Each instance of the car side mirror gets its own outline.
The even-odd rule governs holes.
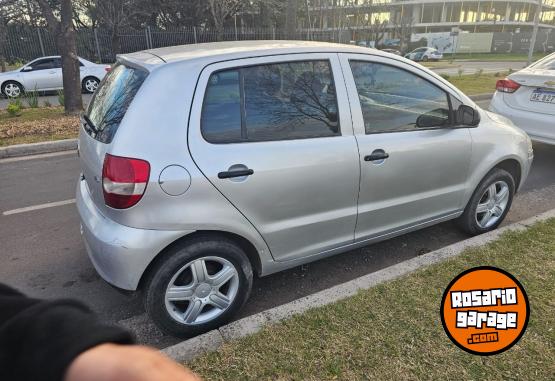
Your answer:
[[[477,110],[470,106],[464,104],[459,106],[458,110],[456,112],[456,124],[459,125],[470,126],[475,127],[479,125],[480,121],[480,114]]]
[[[25,72],[30,71],[31,71],[34,69],[30,66],[27,66],[23,67],[21,71]]]
[[[426,113],[419,115],[416,120],[416,127],[421,128],[426,128],[441,127],[445,126],[449,119],[448,110],[442,109],[437,109]]]

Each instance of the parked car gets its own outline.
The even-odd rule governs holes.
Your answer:
[[[402,55],[400,51],[396,49],[384,48],[385,49],[380,49],[381,51],[397,55],[401,56]]]
[[[239,41],[169,47],[119,56],[115,66],[100,85],[82,118],[79,136],[79,151],[82,173],[75,192],[86,249],[99,274],[110,284],[125,290],[143,290],[147,312],[160,328],[175,336],[188,336],[212,329],[229,320],[248,299],[254,276],[264,276],[454,218],[466,233],[479,234],[496,228],[505,219],[514,195],[528,175],[533,156],[532,145],[527,135],[506,119],[479,108],[471,99],[437,74],[409,60],[362,47],[314,42]]]
[[[428,47],[422,47],[414,49],[412,52],[406,54],[405,57],[414,61],[437,61],[443,58],[443,54],[434,48]]]
[[[506,78],[497,81],[495,91],[489,109],[508,118],[530,135],[533,140],[555,145],[555,52],[520,71],[513,73]]]
[[[21,68],[3,73],[0,73],[0,88],[3,95],[12,98],[20,96],[25,91],[49,91],[63,89],[63,82],[60,56],[50,56],[38,58],[26,64]],[[80,77],[83,92],[88,93],[94,92],[105,75],[110,69],[110,65],[102,65],[93,63],[82,58],[79,58],[80,68]]]

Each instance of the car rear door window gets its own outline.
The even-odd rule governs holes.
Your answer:
[[[92,98],[85,115],[86,122],[85,127],[86,131],[94,138],[104,143],[110,143],[118,128],[129,106],[148,74],[146,71],[139,69],[129,67],[122,64],[116,64],[112,70],[108,73],[95,93]]]
[[[447,93],[422,77],[397,67],[379,63],[352,60],[350,64],[358,93],[363,116],[366,134],[405,131],[410,131],[420,128],[439,128],[450,125],[450,107]]]
[[[201,119],[201,127],[204,138],[211,143],[253,142],[326,137],[340,135],[336,95],[330,63],[325,60],[312,61],[290,62],[252,66],[216,72],[211,74],[205,95]]]

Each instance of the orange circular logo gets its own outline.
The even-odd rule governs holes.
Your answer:
[[[529,302],[524,289],[515,277],[503,270],[493,267],[483,266],[470,269],[460,274],[452,281],[444,292],[441,307],[441,315],[443,327],[451,340],[462,349],[470,353],[480,355],[491,355],[500,353],[509,349],[521,338],[525,331],[528,323],[530,313]]]

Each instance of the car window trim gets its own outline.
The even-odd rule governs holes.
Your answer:
[[[401,70],[416,76],[424,80],[441,91],[446,95],[448,107],[449,107],[449,121],[448,125],[439,127],[415,127],[414,129],[402,130],[380,131],[369,133],[366,132],[366,128],[364,128],[365,132],[365,135],[370,135],[388,133],[395,133],[408,132],[432,130],[451,129],[456,127],[456,122],[454,118],[455,114],[452,108],[451,93],[447,91],[421,75],[412,71],[403,68],[398,66],[387,63],[376,61],[357,59],[347,57],[347,58],[353,79],[355,78],[352,72],[351,61],[355,61],[368,63],[379,64],[392,67],[396,69]],[[362,104],[361,106],[358,90],[355,82],[355,88],[357,91],[357,98],[359,103],[359,107],[361,112],[362,113]],[[364,122],[364,115],[362,114],[363,122]]]
[[[240,107],[241,119],[241,140],[237,141],[221,142],[212,142],[206,139],[202,126],[202,110],[206,99],[209,82],[206,81],[203,98],[201,105],[201,120],[199,125],[201,136],[206,143],[218,145],[228,144],[261,143],[268,143],[284,141],[313,139],[332,138],[344,136],[341,126],[339,104],[337,94],[337,85],[333,71],[333,67],[332,60],[328,57],[324,58],[302,58],[294,60],[290,59],[282,61],[276,61],[233,66],[228,67],[211,71],[208,75],[208,81],[211,76],[220,72],[237,70],[239,74],[239,90],[242,103]],[[335,104],[337,111],[338,134],[329,136],[310,137],[298,138],[288,138],[272,140],[257,140],[249,141],[246,126],[246,110],[244,102],[244,88],[243,69],[251,67],[270,65],[305,62],[313,62],[315,61],[326,61],[329,66],[331,78],[335,91]],[[284,56],[290,56],[290,54],[283,54],[281,55],[275,55],[251,57],[238,59],[237,60],[242,60],[252,58],[260,58]],[[226,60],[212,63],[206,67],[215,64],[236,61],[236,60]],[[330,54],[329,53],[310,53],[308,54]],[[202,71],[199,75],[199,81],[202,74]]]

